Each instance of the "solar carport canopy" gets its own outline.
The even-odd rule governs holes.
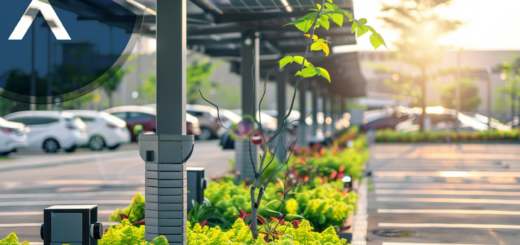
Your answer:
[[[308,13],[308,9],[316,8],[316,4],[321,4],[320,0],[188,0],[187,9],[187,48],[215,57],[222,57],[234,63],[235,71],[240,73],[242,38],[242,34],[246,31],[257,31],[260,36],[260,56],[262,72],[264,76],[279,59],[286,55],[302,55],[305,50],[307,40],[295,26],[282,26],[303,16]],[[324,79],[318,78],[319,82],[324,86],[334,86],[329,90],[345,97],[355,97],[364,96],[365,81],[360,72],[356,54],[332,54],[325,60],[323,52],[311,52],[308,60],[317,66],[321,66],[329,70],[334,83],[329,85]],[[143,9],[145,13],[141,30],[141,35],[155,36],[156,24],[156,0],[50,0],[52,4],[62,8],[76,4],[95,6],[90,12],[88,7],[82,13],[78,13],[78,19],[87,20],[95,20],[132,31],[132,27],[118,26],[119,20],[127,17],[123,16],[116,18],[105,19],[104,16],[112,16],[117,13],[106,14],[102,11],[111,12],[110,5],[116,1],[122,4]],[[314,34],[331,42],[330,47],[356,44],[355,34],[351,34],[351,25],[346,21],[342,28],[331,22],[329,31],[319,27]],[[353,13],[352,0],[335,0],[334,3],[341,8]]]

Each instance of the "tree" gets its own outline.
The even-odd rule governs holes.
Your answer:
[[[330,19],[339,26],[343,26],[345,16],[349,22],[352,22],[352,33],[357,32],[359,36],[371,31],[370,41],[372,45],[376,49],[382,45],[386,46],[384,39],[375,29],[368,25],[366,19],[356,19],[349,13],[333,4],[332,0],[322,0],[316,9],[309,9],[310,13],[299,19],[285,25],[293,25],[300,30],[307,39],[307,46],[304,52],[304,56],[287,56],[278,61],[280,68],[290,64],[295,63],[299,65],[299,70],[295,75],[297,79],[295,84],[295,88],[299,87],[302,78],[307,78],[320,76],[331,82],[331,78],[328,71],[322,67],[316,67],[306,59],[310,51],[323,51],[328,57],[329,51],[328,41],[315,35],[315,29],[321,27],[328,30],[330,26]],[[275,142],[274,147],[283,146],[285,151],[291,147],[285,146],[282,142],[282,134],[287,127],[292,122],[287,121],[292,111],[294,104],[297,90],[295,89],[288,111],[281,123],[281,127],[272,135],[268,139],[264,134],[261,117],[258,118],[254,115],[244,115],[243,121],[238,124],[238,132],[228,129],[230,132],[240,134],[241,137],[248,137],[251,146],[252,141],[258,142],[258,138],[265,152],[260,157],[260,161],[255,165],[254,157],[251,155],[251,161],[255,176],[253,183],[250,187],[251,207],[251,221],[250,228],[254,239],[258,238],[259,233],[258,220],[266,220],[257,214],[267,185],[261,180],[270,179],[287,166],[288,158],[284,161],[280,161],[277,165],[270,166],[276,158],[275,154],[270,154],[272,148],[271,144]],[[282,202],[282,207],[285,207],[285,198],[293,189],[306,183],[293,184],[289,186],[286,178],[280,200],[274,200]],[[263,92],[258,107],[260,112],[262,103],[266,92],[266,85],[269,75],[269,73],[264,81]],[[269,237],[273,232],[268,225],[264,226]],[[270,176],[265,176],[267,170],[271,169],[275,166],[274,174],[269,171]],[[217,105],[205,99],[200,92],[204,100],[213,105],[218,109]],[[278,225],[284,216],[283,209],[278,223]],[[255,124],[259,126],[258,130],[253,130]],[[274,67],[272,71],[278,68]]]
[[[505,85],[497,89],[497,92],[501,95],[506,96],[505,104],[501,101],[502,106],[510,106],[511,110],[511,117],[513,121],[515,114],[515,106],[520,103],[516,99],[520,97],[520,79],[519,75],[520,71],[520,56],[515,54],[512,55],[513,61],[505,61],[497,66],[502,72],[502,76],[505,76],[506,81]]]
[[[189,64],[186,68],[186,87],[188,104],[195,104],[197,99],[199,95],[198,90],[202,88],[203,89],[213,88],[217,86],[216,82],[211,80],[215,70],[221,65],[221,62],[211,62],[209,58],[197,59],[197,57],[194,57],[195,60]],[[140,90],[143,95],[151,98],[155,97],[156,93],[156,75],[149,75],[141,86]]]
[[[109,101],[109,107],[113,107],[114,106],[113,101],[113,94],[117,89],[117,88],[121,82],[122,82],[125,75],[135,70],[136,66],[132,65],[125,68],[121,68],[113,67],[108,69],[108,71],[104,72],[104,68],[103,70],[99,70],[95,73],[101,76],[99,77],[103,79],[103,76],[111,76],[101,87],[106,93],[108,97]]]
[[[460,85],[460,97],[461,101],[460,110],[468,112],[475,112],[478,107],[481,103],[481,99],[478,95],[478,87],[474,85],[474,78],[461,78]],[[450,108],[456,108],[456,86],[455,82],[441,87],[441,103],[443,107]]]
[[[381,12],[389,14],[390,15],[380,18],[385,22],[387,26],[399,32],[399,38],[394,44],[398,52],[398,59],[414,68],[418,70],[417,74],[410,77],[420,88],[420,104],[424,112],[426,107],[426,90],[428,78],[428,69],[443,59],[443,48],[436,43],[438,38],[456,30],[461,26],[462,22],[455,20],[444,19],[435,11],[437,7],[450,5],[451,0],[402,0],[399,4],[392,5],[382,4]],[[422,129],[424,129],[424,113],[420,116],[420,124]]]

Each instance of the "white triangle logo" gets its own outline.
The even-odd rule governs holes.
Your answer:
[[[54,10],[48,1],[49,0],[32,0],[32,1],[14,30],[8,40],[22,40],[28,30],[32,24],[38,12],[41,12],[45,20],[46,20],[57,40],[71,40],[70,36],[62,24]]]

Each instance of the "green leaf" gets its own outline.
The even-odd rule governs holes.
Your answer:
[[[332,19],[335,23],[341,27],[343,23],[343,15],[339,14],[332,14]]]
[[[374,34],[378,32],[375,31],[375,29],[368,25],[366,25],[364,26]]]
[[[357,37],[359,37],[363,35],[368,32],[368,29],[367,28],[363,29],[362,28],[358,28],[357,31]]]
[[[288,64],[292,63],[293,61],[293,57],[291,56],[287,56],[283,58],[279,61],[280,65],[280,68],[282,68]]]
[[[301,71],[299,71],[294,75],[297,76],[301,76],[305,78],[313,77],[313,76],[317,75],[316,69],[314,68],[306,68]]]
[[[320,4],[316,4],[318,10],[322,9],[321,8],[321,5]]]
[[[370,41],[373,47],[376,49],[380,46],[381,46],[381,43],[378,38],[376,34],[372,34],[370,37]]]
[[[318,19],[318,24],[321,24],[319,25],[323,27],[327,30],[329,30],[330,24],[328,20],[326,19],[322,19],[323,16]]]
[[[328,2],[333,3],[333,0],[327,0]]]
[[[368,24],[367,23],[367,22],[366,18],[362,18],[358,20],[360,21],[358,22],[360,22],[364,25]]]
[[[330,76],[327,70],[323,68],[319,67],[315,69],[319,70],[318,75],[323,77],[329,81],[330,84],[331,82]]]
[[[306,21],[301,23],[295,25],[298,29],[305,33],[309,31],[307,30],[313,25],[309,23],[313,21]]]
[[[320,42],[315,42],[311,45],[311,49],[309,50],[314,51],[318,51],[324,49],[321,47],[323,46],[318,43]]]
[[[351,28],[351,33],[354,33],[356,30],[358,26],[356,22],[353,22]]]
[[[325,3],[326,8],[328,9],[335,10],[336,8],[334,7],[337,7],[333,4],[329,3]]]
[[[318,13],[310,13],[295,21],[286,24],[283,26],[290,25],[294,25],[302,23],[309,21],[309,20],[314,21],[315,18],[316,20],[317,14]]]
[[[377,37],[377,38],[381,43],[383,45],[386,47],[387,47],[385,42],[383,38],[379,33],[375,33],[375,34]]]
[[[303,61],[304,57],[300,56],[294,56],[293,58],[293,62],[296,62],[301,65]],[[305,59],[305,67],[310,67],[314,68],[314,66],[309,62],[307,61],[309,60]]]

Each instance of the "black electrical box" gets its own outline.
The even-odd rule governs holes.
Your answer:
[[[187,198],[188,206],[188,210],[194,209],[193,208],[194,201],[201,205],[204,200],[204,189],[206,189],[205,170],[204,168],[188,167],[187,170],[187,176],[188,200]]]
[[[98,241],[97,240],[102,238],[104,230],[102,224],[97,222],[98,214],[97,205],[57,205],[44,209],[44,223],[41,227],[40,235],[44,241],[43,245],[60,245],[64,244],[73,245],[97,245]]]

